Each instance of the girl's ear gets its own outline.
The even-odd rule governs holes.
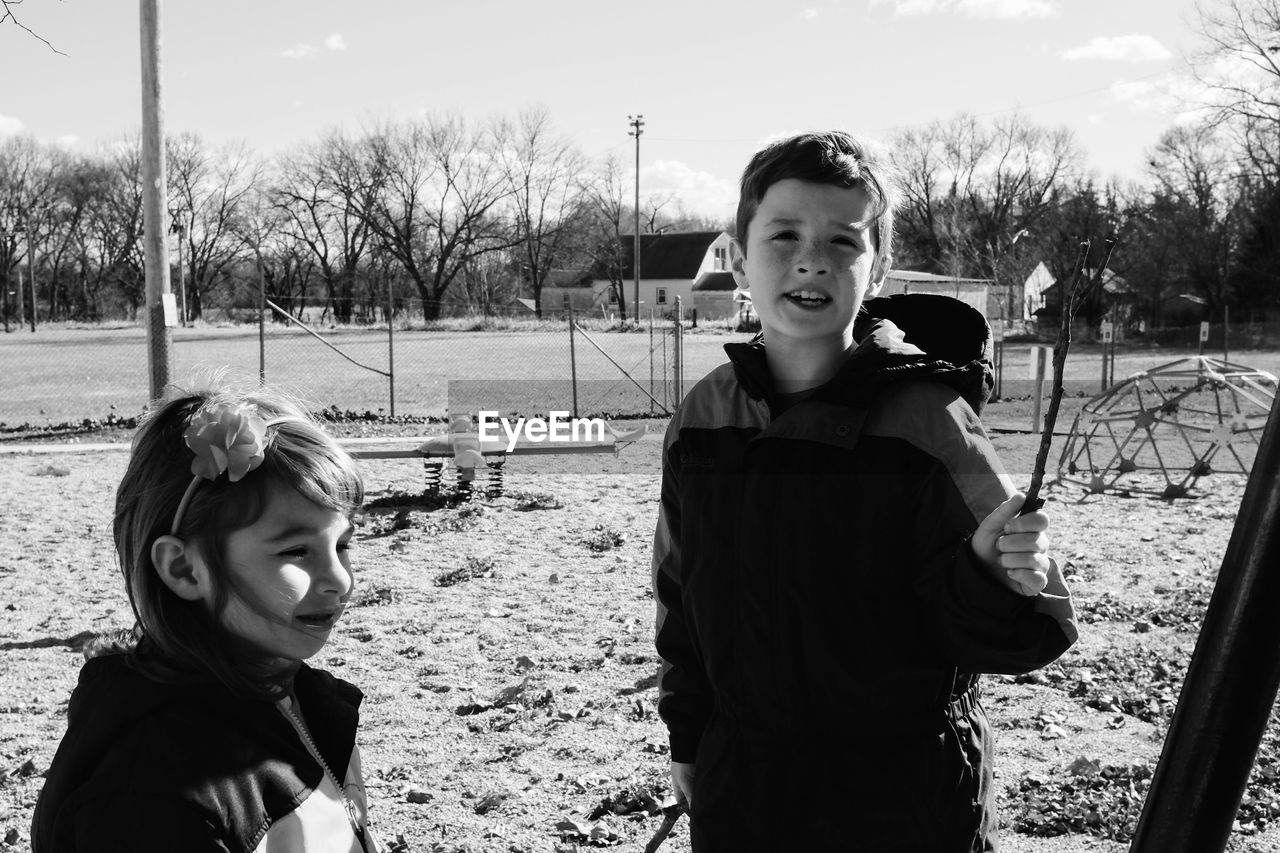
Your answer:
[[[156,572],[167,587],[182,599],[190,601],[210,600],[212,592],[208,568],[198,551],[176,536],[167,535],[157,538],[151,547],[151,559]]]
[[[740,290],[749,290],[749,282],[746,275],[745,268],[746,255],[743,246],[736,238],[730,241],[730,265],[733,276],[737,285]]]

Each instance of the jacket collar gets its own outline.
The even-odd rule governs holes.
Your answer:
[[[878,320],[868,326],[835,375],[814,391],[808,400],[846,404],[867,403],[874,399],[886,385],[901,381],[937,381],[953,387],[979,415],[994,385],[990,362],[983,359],[959,366],[933,358],[919,348],[905,341],[902,331],[889,320]],[[733,365],[737,379],[749,396],[764,400],[775,414],[780,410],[778,393],[767,364],[765,341],[762,333],[748,342],[725,344],[725,351]]]

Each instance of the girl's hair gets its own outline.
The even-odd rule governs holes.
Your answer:
[[[237,694],[261,697],[279,696],[292,672],[281,673],[279,662],[267,660],[222,626],[220,617],[234,594],[252,608],[264,606],[241,593],[227,569],[224,545],[227,535],[254,523],[263,513],[272,490],[283,486],[324,507],[352,516],[363,502],[363,484],[352,459],[296,402],[277,392],[258,388],[245,393],[225,390],[184,393],[147,415],[135,436],[127,469],[117,491],[113,530],[117,555],[137,621],[131,646],[133,664],[158,681],[186,681],[216,678]],[[199,551],[209,569],[213,588],[212,604],[182,599],[167,587],[154,568],[151,555],[153,542],[170,532],[179,506],[193,481],[193,455],[183,436],[193,416],[205,406],[247,406],[268,423],[261,464],[233,483],[225,472],[213,480],[201,479],[194,488],[174,534]]]
[[[874,211],[873,236],[875,243],[875,261],[872,276],[873,281],[887,273],[892,257],[892,246],[898,191],[895,172],[885,156],[873,146],[845,132],[832,131],[804,133],[772,143],[755,154],[745,169],[740,182],[740,194],[735,223],[735,237],[746,251],[749,225],[768,189],[782,180],[793,179],[848,188],[861,187],[870,199]]]

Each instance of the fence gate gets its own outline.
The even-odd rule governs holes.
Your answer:
[[[673,311],[664,316],[651,310],[646,334],[644,329],[604,333],[586,331],[570,310],[569,320],[570,350],[574,416],[604,416],[618,418],[671,415],[683,398],[683,307],[678,296]]]

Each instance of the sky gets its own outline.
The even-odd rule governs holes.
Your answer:
[[[793,131],[839,128],[887,142],[895,132],[968,112],[988,122],[1020,113],[1038,125],[1071,128],[1097,177],[1141,180],[1147,156],[1164,131],[1186,117],[1180,96],[1191,91],[1185,58],[1198,47],[1194,0],[652,0],[624,3],[607,0],[367,0],[355,3],[330,0],[160,0],[165,132],[194,131],[212,144],[241,141],[265,156],[311,141],[333,127],[356,131],[377,121],[452,112],[477,121],[542,105],[556,128],[592,158],[614,153],[630,169],[636,158],[629,117],[643,115],[640,156],[641,193],[671,193],[687,211],[723,218],[732,214],[738,176],[752,153],[768,140]],[[8,22],[0,26],[0,136],[21,133],[86,152],[140,128],[139,3],[122,0],[24,0],[12,10],[60,54]]]

